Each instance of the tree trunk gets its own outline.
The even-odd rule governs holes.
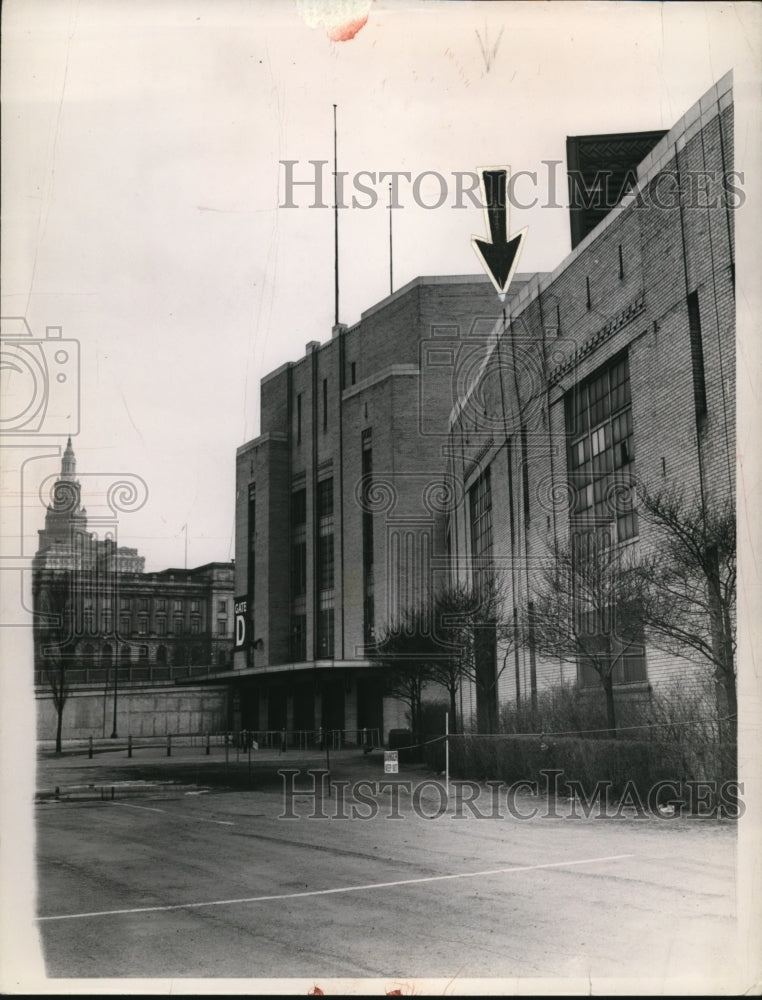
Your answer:
[[[449,713],[449,729],[451,733],[457,732],[456,709],[456,696],[457,692],[455,688],[451,687],[449,691],[450,704]]]
[[[607,720],[609,738],[615,739],[617,737],[616,726],[616,718],[614,698],[613,681],[611,670],[606,675],[601,677],[601,681],[605,692]]]
[[[737,702],[736,681],[734,671],[720,668],[716,669],[716,678],[717,708],[719,719],[719,726],[720,742],[734,744],[737,740]]]
[[[707,552],[708,567],[707,580],[711,628],[711,637],[713,657],[717,666],[716,677],[720,691],[718,708],[720,717],[719,731],[721,742],[735,742],[737,733],[737,703],[731,632],[732,626],[722,596],[719,571],[719,560],[716,548],[712,547]]]
[[[62,720],[64,704],[61,701],[57,706],[57,718],[56,741],[56,745],[55,750],[56,754],[60,754],[62,751]]]
[[[65,670],[65,666],[62,658],[59,665],[59,688],[57,695],[54,699],[57,711],[56,750],[56,754],[62,753],[62,722],[63,714],[66,698],[65,683],[66,685]]]

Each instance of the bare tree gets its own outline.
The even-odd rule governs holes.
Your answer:
[[[62,724],[64,708],[70,694],[69,669],[71,654],[69,639],[72,610],[72,589],[71,572],[45,573],[45,579],[37,582],[38,590],[35,603],[37,609],[36,642],[38,658],[50,690],[57,718],[55,752],[60,753],[62,749]]]
[[[697,653],[713,666],[720,718],[728,721],[719,731],[730,741],[735,741],[737,730],[736,657],[736,524],[734,504],[730,499],[720,501],[710,498],[686,500],[678,488],[671,486],[657,492],[639,491],[639,515],[655,529],[654,553],[643,559],[640,568],[643,598],[643,618],[650,640],[659,648],[684,656]]]
[[[642,600],[643,580],[630,548],[624,549],[613,542],[608,527],[603,526],[595,529],[583,528],[572,530],[569,540],[556,544],[539,568],[533,591],[533,598],[522,611],[519,632],[520,641],[541,655],[574,663],[592,670],[599,680],[605,697],[608,730],[612,738],[616,736],[616,714],[614,694],[615,673],[628,657],[641,654],[644,640]]]
[[[410,706],[412,727],[415,731],[420,718],[422,692],[426,684],[432,681],[443,687],[448,694],[451,731],[458,731],[457,697],[464,681],[472,681],[482,693],[488,706],[495,703],[495,710],[490,713],[490,728],[496,728],[497,720],[495,692],[502,669],[496,669],[496,644],[500,637],[512,642],[512,631],[504,626],[501,619],[500,587],[494,575],[484,574],[477,587],[462,583],[441,588],[428,603],[406,609],[399,622],[387,628],[370,656],[384,665],[388,691]]]
[[[373,647],[365,649],[368,657],[383,667],[383,680],[386,693],[405,703],[409,710],[411,729],[416,734],[420,729],[422,694],[426,681],[430,678],[428,625],[424,622],[424,614],[421,608],[408,608],[403,614],[400,621],[391,623],[384,629]]]
[[[474,584],[460,582],[442,588],[434,598],[434,633],[442,650],[438,658],[432,660],[432,677],[448,691],[453,732],[456,730],[457,711],[456,706],[457,694],[465,680],[473,683],[482,697],[486,710],[485,727],[491,732],[497,729],[497,686],[507,662],[508,653],[513,646],[514,630],[507,626],[503,618],[503,587],[500,579],[492,570],[483,570],[476,574]],[[502,665],[498,670],[497,661],[498,643],[505,646]]]

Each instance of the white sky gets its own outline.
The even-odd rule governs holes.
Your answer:
[[[727,70],[736,67],[736,101],[759,66],[759,8],[752,4],[373,3],[367,25],[349,42],[331,42],[321,27],[307,27],[293,3],[174,0],[6,0],[3,6],[3,316],[25,316],[37,338],[52,324],[81,343],[81,432],[74,442],[80,473],[132,472],[146,481],[150,495],[144,507],[120,520],[119,542],[138,547],[149,570],[184,564],[184,523],[189,525],[189,566],[233,557],[235,448],[259,432],[259,378],[282,362],[302,356],[306,341],[329,339],[333,320],[333,221],[330,209],[283,209],[283,159],[302,160],[299,176],[308,176],[308,159],[332,160],[332,103],[338,104],[340,170],[437,170],[452,183],[452,172],[496,164],[542,172],[541,160],[565,160],[566,135],[669,127]],[[479,209],[453,210],[454,192],[436,211],[417,207],[403,182],[402,209],[395,212],[395,288],[420,274],[480,273],[469,238],[485,229]],[[340,212],[341,320],[351,323],[388,292],[386,183],[376,209]],[[566,210],[541,208],[511,214],[511,230],[529,225],[519,271],[552,269],[570,249]],[[26,483],[27,534],[42,526],[42,509]],[[55,459],[35,464],[39,479],[58,469]],[[500,42],[488,72],[477,31],[488,49]],[[295,199],[306,207],[306,188]]]

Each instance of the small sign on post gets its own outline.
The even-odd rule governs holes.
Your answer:
[[[389,774],[395,774],[399,773],[398,751],[384,751],[384,773]]]

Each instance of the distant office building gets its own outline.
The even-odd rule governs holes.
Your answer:
[[[232,563],[212,563],[191,569],[171,569],[145,574],[143,557],[133,548],[116,546],[112,533],[95,520],[102,536],[91,529],[76,475],[76,461],[70,438],[62,460],[61,473],[54,486],[33,564],[35,683],[42,698],[47,690],[46,672],[59,657],[65,661],[67,681],[79,703],[90,694],[123,685],[122,701],[128,705],[128,687],[203,679],[232,667],[234,569]],[[149,713],[160,709],[156,701]],[[225,720],[221,719],[216,728],[223,728]]]

